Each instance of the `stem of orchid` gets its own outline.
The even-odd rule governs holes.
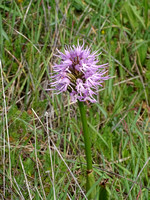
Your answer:
[[[84,106],[84,103],[79,101],[78,102],[78,103],[80,111],[82,123],[83,129],[83,133],[85,146],[85,150],[87,166],[87,183],[86,188],[87,192],[86,190],[87,193],[91,187],[92,187],[95,182],[95,181],[92,165],[91,147],[90,136],[88,127],[87,122],[86,114]],[[92,199],[94,199],[96,195],[96,188],[92,190],[92,191],[88,197],[89,200]]]

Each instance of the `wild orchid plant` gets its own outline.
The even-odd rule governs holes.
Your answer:
[[[55,55],[60,58],[60,64],[55,64],[53,67],[53,72],[51,84],[52,88],[56,90],[56,94],[64,92],[69,91],[72,101],[78,101],[83,129],[84,140],[85,146],[85,150],[87,165],[87,193],[95,182],[94,175],[92,167],[91,146],[90,137],[87,123],[86,114],[84,106],[84,101],[89,101],[92,103],[96,102],[95,96],[96,97],[99,86],[102,87],[102,83],[110,77],[106,75],[107,71],[106,68],[108,64],[99,65],[99,63],[97,51],[92,53],[89,47],[84,48],[84,42],[81,47],[78,42],[77,46],[68,47],[64,50],[64,54],[58,50],[58,55]],[[88,199],[94,199],[97,191],[93,189]]]

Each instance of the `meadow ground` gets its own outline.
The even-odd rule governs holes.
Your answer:
[[[130,0],[126,1],[120,0],[59,0],[0,0],[0,69],[1,73],[0,80],[0,108],[1,112],[0,131],[0,199],[39,199],[64,200],[71,199],[78,200],[85,199],[85,182],[86,166],[83,137],[79,112],[77,104],[71,102],[68,93],[55,95],[53,91],[47,91],[50,86],[50,74],[53,64],[59,62],[58,58],[54,56],[57,48],[62,51],[65,45],[77,44],[78,39],[82,45],[83,38],[86,45],[90,46],[92,50],[99,50],[103,53],[99,56],[101,64],[109,62],[109,74],[112,78],[104,83],[104,87],[100,88],[97,103],[86,103],[89,129],[91,137],[93,163],[97,185],[104,183],[109,195],[109,200],[146,200],[150,199],[150,173],[149,169],[150,159],[150,59],[150,3],[146,0]]]

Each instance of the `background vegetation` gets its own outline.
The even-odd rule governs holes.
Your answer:
[[[150,3],[146,0],[119,0],[82,0],[17,0],[0,0],[0,52],[1,56],[0,101],[1,118],[0,123],[0,199],[65,199],[85,199],[85,162],[83,138],[79,113],[77,105],[70,102],[68,94],[57,95],[46,90],[50,88],[50,74],[53,64],[59,60],[54,56],[56,49],[63,50],[64,46],[76,44],[78,39],[85,42],[93,50],[100,50],[102,53],[100,57],[100,64],[109,62],[109,73],[112,78],[105,83],[104,88],[99,89],[98,103],[94,104],[87,103],[88,121],[92,144],[93,164],[98,185],[103,184],[107,188],[110,200],[134,199],[148,200],[150,195],[150,173],[149,169],[150,157],[150,83]]]

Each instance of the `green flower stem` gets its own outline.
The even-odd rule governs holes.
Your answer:
[[[82,123],[83,129],[83,133],[85,146],[85,150],[87,165],[87,193],[91,187],[92,187],[95,182],[94,175],[92,167],[92,162],[91,149],[91,145],[89,131],[87,123],[86,114],[84,106],[84,103],[79,101],[78,102],[78,103],[80,111]],[[93,189],[90,195],[89,194],[89,199],[94,199],[94,198],[96,194],[96,189]]]
[[[83,133],[85,145],[85,150],[87,165],[87,170],[91,170],[92,168],[92,163],[91,148],[90,136],[89,134],[87,122],[86,115],[85,111],[84,104],[83,102],[78,101],[78,103],[80,111],[82,123],[83,129]]]

